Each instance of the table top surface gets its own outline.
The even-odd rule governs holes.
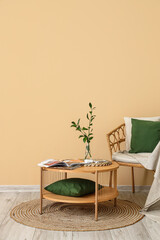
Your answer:
[[[84,172],[89,173],[102,172],[113,171],[119,168],[119,164],[113,161],[112,160],[112,164],[107,166],[99,167],[90,167],[84,166],[71,170],[66,168],[62,168],[46,167],[42,167],[42,170],[48,171],[61,172],[68,172],[77,173]]]

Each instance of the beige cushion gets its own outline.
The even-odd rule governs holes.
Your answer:
[[[131,132],[132,126],[131,121],[131,117],[124,117],[125,125],[126,136],[125,140],[126,146],[126,151],[129,151],[130,150],[131,138]],[[156,116],[158,117],[148,117],[134,118],[135,119],[143,120],[156,121],[160,121],[160,116]]]
[[[112,154],[112,160],[120,162],[129,163],[139,163],[138,159],[145,159],[147,160],[151,153],[139,153],[135,154],[129,153],[125,151],[123,152],[116,152]]]

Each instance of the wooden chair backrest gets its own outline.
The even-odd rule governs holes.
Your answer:
[[[122,150],[121,147],[121,143],[125,141],[125,123],[122,124],[107,134],[107,139],[109,147],[111,159],[112,159],[112,153],[114,153],[114,152]]]

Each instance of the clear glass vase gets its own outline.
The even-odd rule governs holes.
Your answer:
[[[90,143],[87,142],[85,150],[85,159],[89,159],[92,158],[90,147]]]

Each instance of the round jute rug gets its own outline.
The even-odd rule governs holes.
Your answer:
[[[43,214],[41,215],[39,214],[40,204],[40,200],[36,199],[31,201],[25,202],[13,208],[10,213],[11,218],[17,222],[28,226],[47,230],[64,231],[98,231],[110,229],[121,228],[135,223],[144,217],[139,213],[140,207],[135,203],[123,200],[117,200],[117,207],[113,207],[113,201],[108,201],[104,203],[99,203],[98,208],[98,221],[94,221],[94,204],[81,204],[55,203],[47,200],[43,200]]]

